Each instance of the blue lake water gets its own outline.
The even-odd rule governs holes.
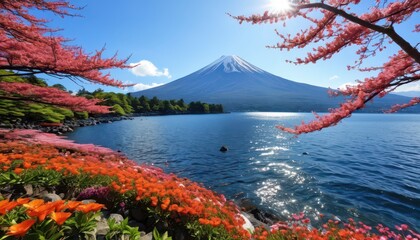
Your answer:
[[[128,157],[140,163],[153,164],[180,176],[189,178],[233,199],[249,198],[257,206],[280,216],[287,216],[291,213],[304,212],[315,219],[319,213],[344,219],[351,217],[371,225],[382,223],[391,227],[397,224],[406,223],[416,230],[420,231],[420,115],[402,114],[389,115],[375,114],[356,114],[335,127],[296,138],[276,129],[274,125],[281,124],[291,126],[312,118],[312,114],[290,113],[234,113],[214,115],[184,115],[172,116],[138,117],[133,120],[80,128],[67,136],[79,143],[93,143],[124,152]],[[223,153],[218,150],[223,145],[229,146],[229,152]]]

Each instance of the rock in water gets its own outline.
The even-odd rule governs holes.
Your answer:
[[[221,152],[227,152],[228,150],[227,146],[223,145],[220,149]]]

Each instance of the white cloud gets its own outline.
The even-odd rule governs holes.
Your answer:
[[[418,83],[412,83],[410,84],[404,85],[396,89],[395,92],[399,92],[416,91],[420,91],[420,84]]]
[[[163,85],[165,84],[161,83],[157,83],[145,84],[139,83],[132,86],[133,90],[138,91],[140,91],[156,87]]]
[[[355,82],[349,82],[345,83],[339,86],[338,89],[342,89],[345,90],[347,86],[355,86],[359,83]]]
[[[134,75],[144,77],[144,76],[148,76],[159,77],[164,76],[170,79],[172,77],[169,72],[168,68],[164,68],[163,70],[159,70],[153,63],[147,60],[141,60],[140,62],[134,63],[130,63],[130,66],[136,66],[130,69],[130,70]]]
[[[336,80],[340,78],[338,75],[335,75],[331,77],[330,76],[329,80]]]

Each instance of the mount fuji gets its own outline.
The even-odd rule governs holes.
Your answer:
[[[132,93],[133,96],[139,96],[143,95],[150,98],[155,96],[161,99],[184,99],[185,102],[198,101],[213,103],[223,104],[225,111],[289,111],[293,112],[326,111],[332,107],[337,107],[342,98],[333,98],[329,97],[327,88],[320,87],[291,81],[272,74],[261,69],[253,65],[239,57],[234,56],[223,56],[207,66],[191,74],[161,86],[137,92]],[[390,95],[376,102],[374,107],[369,107],[367,111],[375,112],[388,107],[395,103],[407,102],[411,99],[405,97]]]

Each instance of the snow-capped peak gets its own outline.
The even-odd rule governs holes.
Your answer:
[[[218,59],[209,65],[205,67],[198,72],[203,73],[207,73],[215,71],[217,69],[221,69],[225,72],[227,73],[240,72],[256,72],[260,73],[264,72],[263,70],[251,64],[239,57],[235,55],[226,55],[228,56],[223,56]]]

